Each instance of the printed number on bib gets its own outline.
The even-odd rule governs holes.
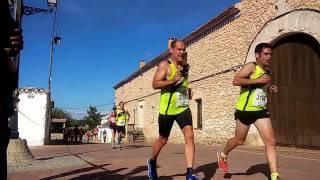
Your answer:
[[[181,107],[188,106],[189,104],[189,97],[187,91],[188,90],[184,90],[181,92],[176,92],[176,105],[177,107]]]
[[[261,89],[256,89],[255,91],[255,95],[253,101],[253,105],[259,107],[265,107],[267,102],[267,96],[265,92]]]
[[[119,122],[120,126],[124,126],[125,125],[125,121],[121,121]]]

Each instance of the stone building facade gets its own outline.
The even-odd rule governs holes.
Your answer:
[[[198,144],[213,145],[220,145],[226,142],[227,139],[234,134],[235,121],[234,120],[234,106],[239,94],[240,88],[232,85],[233,78],[238,69],[248,62],[254,61],[254,49],[257,44],[261,42],[268,42],[273,44],[278,40],[293,33],[302,33],[307,34],[320,42],[320,1],[316,0],[266,0],[262,1],[254,0],[243,0],[223,12],[184,38],[187,45],[188,61],[190,65],[189,80],[193,95],[190,106],[192,112],[195,136],[195,142]],[[115,102],[117,103],[121,101],[125,102],[125,108],[129,110],[131,117],[130,123],[134,123],[136,129],[143,131],[147,142],[151,142],[158,137],[158,127],[159,91],[152,88],[152,79],[156,69],[157,64],[161,61],[166,59],[170,54],[166,51],[154,59],[125,79],[114,86],[115,92]],[[180,143],[184,142],[182,133],[175,122],[168,142]],[[246,143],[249,145],[261,145],[261,141],[255,128],[251,126]]]

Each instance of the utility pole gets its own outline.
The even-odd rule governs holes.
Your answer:
[[[54,4],[55,9],[54,12],[54,17],[53,21],[52,34],[50,44],[50,57],[49,66],[48,85],[48,118],[46,123],[46,127],[48,130],[47,134],[46,135],[46,142],[47,144],[49,140],[50,142],[51,136],[50,129],[52,118],[52,113],[53,103],[51,95],[52,95],[52,90],[51,86],[52,78],[52,70],[53,64],[54,50],[55,44],[60,45],[61,41],[61,38],[57,36],[56,35],[56,31],[57,15],[57,11],[59,4],[59,0],[56,0],[56,1]],[[50,0],[53,1],[55,1],[54,0]]]

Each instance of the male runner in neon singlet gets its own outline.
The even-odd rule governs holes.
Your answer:
[[[267,93],[277,93],[277,86],[271,84],[271,78],[268,71],[269,63],[271,59],[272,49],[271,45],[266,43],[261,43],[256,46],[255,51],[256,62],[252,62],[245,65],[236,75],[233,81],[233,85],[237,86],[241,86],[241,91],[236,107],[235,115],[236,125],[235,136],[228,140],[223,150],[217,153],[218,164],[220,169],[224,172],[228,172],[227,155],[235,148],[239,145],[243,144],[246,138],[250,125],[253,124],[258,130],[265,145],[267,160],[268,161],[271,174],[271,179],[274,180],[280,179],[277,168],[276,147],[276,142],[274,132],[271,124],[270,115],[267,109]]]
[[[117,140],[118,146],[118,150],[121,150],[122,137],[123,139],[125,135],[125,126],[128,121],[129,121],[130,115],[128,111],[124,109],[124,103],[121,101],[119,104],[119,109],[116,110],[116,125],[118,141]]]
[[[186,51],[186,47],[184,42],[180,40],[176,40],[171,43],[169,50],[171,54],[169,59],[161,62],[158,66],[154,76],[152,85],[154,89],[161,89],[159,117],[158,121],[159,127],[159,138],[154,142],[153,146],[152,157],[147,161],[148,169],[148,177],[152,180],[158,179],[156,167],[156,161],[161,149],[166,145],[173,124],[175,119],[184,134],[185,142],[185,155],[187,163],[187,167],[186,180],[194,180],[198,179],[192,172],[193,167],[195,147],[194,146],[194,137],[191,112],[189,108],[189,100],[190,96],[188,86],[187,67],[185,61]]]

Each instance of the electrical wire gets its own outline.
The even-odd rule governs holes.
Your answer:
[[[40,124],[34,121],[29,117],[18,109],[17,109],[19,113],[23,116],[28,120],[34,124],[38,126],[44,128],[42,127],[46,127],[44,125],[40,125]]]
[[[90,106],[95,107],[101,107],[105,106],[114,105],[114,103],[112,102],[109,103],[97,105],[92,105],[80,107],[59,107],[59,109],[86,109]]]

